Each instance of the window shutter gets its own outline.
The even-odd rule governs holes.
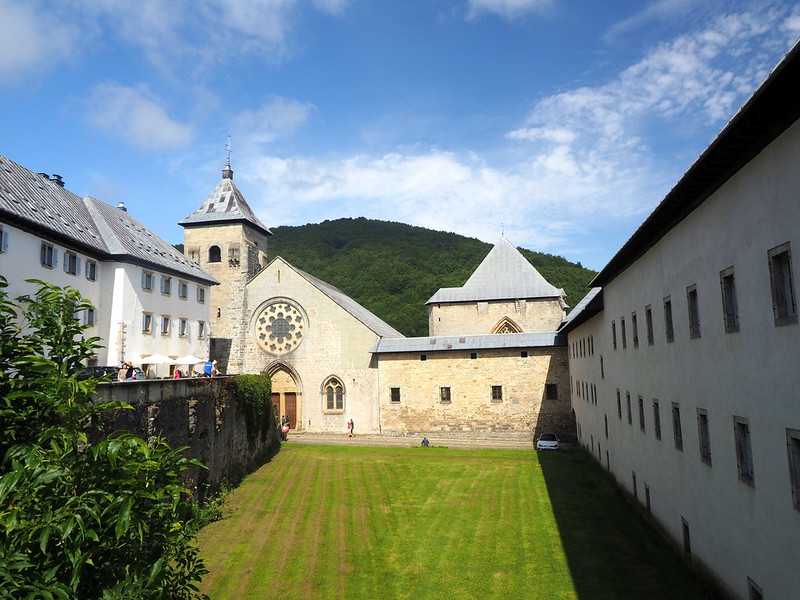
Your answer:
[[[141,287],[144,289],[146,289],[146,273],[142,273],[141,276]]]
[[[8,233],[5,231],[0,230],[0,252],[4,252],[3,253],[7,252],[8,238]]]
[[[58,262],[58,253],[57,249],[53,246],[52,255],[52,265],[50,265],[54,268],[57,266]]]
[[[75,269],[75,273],[78,274],[81,272],[81,258],[76,256],[76,262]]]

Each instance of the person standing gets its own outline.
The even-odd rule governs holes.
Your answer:
[[[354,422],[352,417],[348,423],[348,437],[354,437]]]

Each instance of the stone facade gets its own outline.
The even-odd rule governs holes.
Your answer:
[[[443,432],[474,435],[513,434],[531,435],[538,431],[555,431],[568,437],[571,432],[569,381],[566,347],[555,348],[491,349],[475,352],[456,350],[423,354],[410,352],[382,354],[380,358],[380,403],[382,432],[388,434],[416,435],[428,432]],[[398,390],[393,400],[392,387]]]
[[[129,404],[133,409],[118,410],[104,415],[102,424],[105,432],[123,430],[132,432],[146,439],[152,436],[163,436],[173,448],[188,447],[187,456],[201,461],[208,469],[192,469],[183,475],[201,502],[206,494],[216,492],[224,485],[236,485],[243,477],[263,464],[278,451],[280,444],[277,427],[271,410],[265,410],[257,435],[249,436],[244,410],[238,404],[223,378],[188,379],[99,383],[96,395],[98,402],[119,401]]]
[[[538,299],[501,300],[446,304],[438,303],[429,305],[429,331],[431,336],[445,336],[465,334],[503,333],[519,332],[556,331],[564,319],[565,312],[561,300],[554,298],[536,298]]]
[[[358,423],[360,431],[379,432],[379,416],[377,404],[377,369],[369,350],[381,336],[314,285],[313,281],[280,258],[276,258],[246,286],[252,308],[242,349],[245,359],[243,363],[244,372],[267,372],[274,376],[273,395],[296,392],[297,403],[292,427],[311,431],[346,432],[346,421],[352,418]],[[268,321],[271,315],[268,309],[275,304],[286,312],[296,314],[291,323],[297,322],[295,332],[302,331],[302,337],[298,340],[294,337],[283,340],[283,348],[272,349],[259,341],[262,334],[268,339],[271,332],[262,330],[261,316]],[[344,397],[343,408],[327,409],[324,385],[333,378],[342,384]],[[283,400],[284,404],[279,406],[281,414],[292,413]]]
[[[210,326],[213,342],[210,352],[224,372],[241,372],[244,359],[241,341],[246,334],[248,307],[248,295],[245,290],[246,283],[266,264],[267,248],[267,236],[259,231],[239,223],[222,222],[184,228],[184,252],[219,281],[221,285],[212,287],[207,301],[210,307]]]

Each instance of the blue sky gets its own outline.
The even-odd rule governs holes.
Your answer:
[[[594,269],[602,268],[717,134],[800,35],[800,3],[775,0],[605,0],[137,0],[0,0],[0,153],[32,170],[62,175],[71,191],[126,205],[132,214],[172,244],[183,241],[178,221],[195,210],[219,181],[229,133],[236,183],[263,222],[270,228],[356,216],[403,222],[495,242],[502,232],[516,245],[562,256]]]

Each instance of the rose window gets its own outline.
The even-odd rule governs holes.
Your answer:
[[[304,318],[300,311],[294,306],[286,302],[276,302],[265,307],[257,317],[255,325],[255,333],[259,345],[270,354],[281,355],[292,351],[301,343],[304,335]]]

